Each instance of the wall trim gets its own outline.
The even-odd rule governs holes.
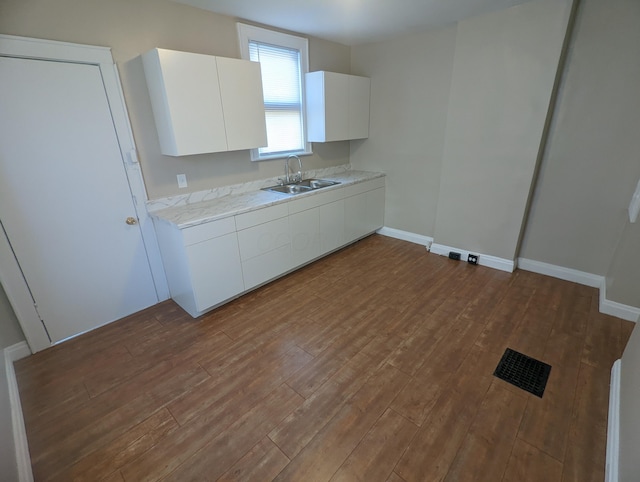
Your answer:
[[[605,280],[603,276],[593,274],[573,269],[533,260],[524,258],[518,258],[518,267],[523,270],[545,275],[564,280],[573,282],[591,287],[600,288]]]
[[[8,390],[10,400],[13,432],[13,441],[15,450],[19,482],[34,482],[29,451],[26,433],[16,377],[13,362],[31,355],[31,351],[25,340],[4,349],[6,371]]]
[[[613,365],[611,373],[607,435],[606,458],[606,465],[605,482],[618,482],[619,478],[619,442],[620,420],[620,390],[621,368],[621,359],[618,359]]]
[[[461,260],[466,262],[468,254],[475,254],[479,256],[479,265],[512,273],[516,267],[514,260],[510,260],[489,255],[448,246],[435,243],[433,243],[430,250],[432,253],[445,256],[448,256],[450,251],[453,251],[461,253]]]
[[[518,268],[537,273],[592,287],[599,289],[599,311],[604,314],[617,317],[628,321],[637,322],[640,316],[640,308],[627,305],[606,299],[606,277],[573,269],[554,265],[524,258],[518,258]]]
[[[604,314],[617,317],[628,321],[637,322],[640,317],[640,308],[634,307],[606,299],[606,280],[604,280],[600,288],[599,311]]]
[[[433,238],[428,236],[421,235],[410,232],[384,226],[375,232],[381,235],[398,239],[425,246],[428,250],[430,248],[433,242]]]

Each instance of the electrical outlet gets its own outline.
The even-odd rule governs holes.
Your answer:
[[[181,188],[185,188],[188,186],[186,176],[185,174],[178,174],[177,177],[178,187]]]
[[[450,251],[449,254],[449,258],[455,260],[460,260],[461,256],[461,254],[457,252]]]
[[[480,256],[472,254],[468,254],[468,260],[467,258],[468,263],[475,265],[479,264],[478,263],[479,257]]]

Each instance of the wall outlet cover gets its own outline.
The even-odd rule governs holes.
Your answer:
[[[457,252],[451,251],[449,253],[449,258],[455,260],[460,260],[461,256],[461,254]]]
[[[468,263],[475,265],[477,265],[478,264],[479,256],[480,255],[468,254],[468,260],[467,258]]]

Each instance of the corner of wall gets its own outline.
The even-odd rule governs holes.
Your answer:
[[[9,395],[11,410],[11,420],[13,431],[13,435],[12,439],[14,447],[19,482],[33,482],[33,476],[26,433],[16,377],[13,363],[32,354],[26,342],[21,342],[4,349],[4,356],[6,372],[7,391]]]

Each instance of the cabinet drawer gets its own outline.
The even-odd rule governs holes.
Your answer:
[[[252,227],[238,232],[238,240],[240,249],[241,259],[244,261],[269,252],[286,245],[290,244],[289,229],[289,223],[288,216],[280,219]]]
[[[201,242],[210,239],[234,232],[235,230],[235,223],[233,217],[226,218],[209,222],[195,226],[186,228],[182,230],[183,237],[185,246],[187,246]]]
[[[375,189],[385,186],[385,178],[381,177],[372,180],[359,183],[349,186],[344,189],[344,197],[348,197],[352,196]]]
[[[267,253],[242,262],[242,267],[245,289],[248,290],[273,279],[283,274],[292,268],[290,244],[288,244],[277,249]]]
[[[298,199],[295,199],[289,202],[289,214],[294,214],[342,199],[344,196],[344,189],[340,188],[330,190],[316,193],[310,196],[306,196]]]
[[[288,206],[286,202],[272,206],[241,214],[235,216],[236,229],[239,231],[261,224],[265,223],[288,216]]]

